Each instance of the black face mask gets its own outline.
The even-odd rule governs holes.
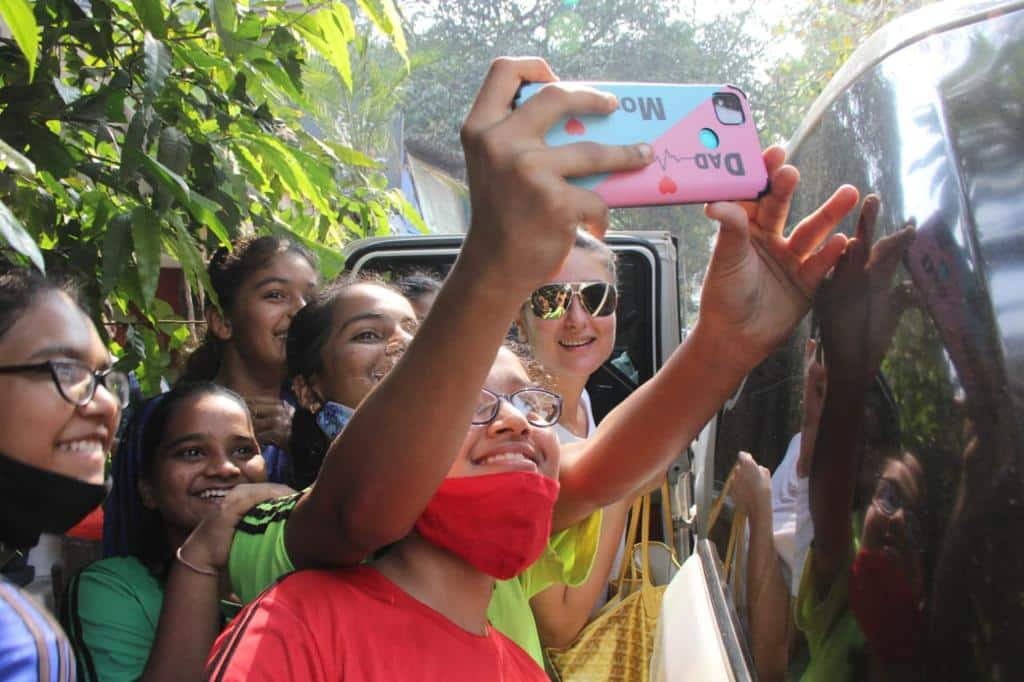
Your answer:
[[[26,549],[36,544],[41,533],[63,534],[99,505],[107,494],[108,488],[105,484],[92,484],[22,463],[0,453],[0,542],[16,548]]]

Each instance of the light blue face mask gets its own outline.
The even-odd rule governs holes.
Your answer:
[[[316,423],[327,438],[333,441],[348,423],[354,413],[353,409],[339,403],[331,401],[326,401],[316,413],[315,416]]]

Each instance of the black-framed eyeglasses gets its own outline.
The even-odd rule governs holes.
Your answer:
[[[130,392],[129,379],[123,372],[110,368],[103,370],[94,370],[87,364],[72,360],[51,360],[35,364],[16,365],[0,367],[0,374],[10,374],[28,372],[48,372],[61,397],[68,402],[77,406],[85,406],[93,399],[98,384],[103,384],[123,408],[128,404]]]
[[[909,542],[914,546],[921,539],[920,527],[917,516],[910,506],[898,483],[888,478],[883,477],[879,481],[872,502],[883,515],[890,518],[903,509],[904,517],[904,523]]]
[[[540,287],[532,293],[528,302],[534,315],[542,320],[557,320],[564,316],[575,298],[587,313],[594,317],[604,317],[613,314],[616,310],[618,299],[617,287],[611,283],[603,281],[573,282],[547,284]]]
[[[502,400],[506,401],[522,413],[530,425],[537,427],[549,427],[557,423],[561,413],[562,397],[553,392],[538,388],[525,388],[507,395],[496,393],[487,389],[482,389],[477,407],[472,419],[473,425],[483,425],[491,423],[498,415]]]

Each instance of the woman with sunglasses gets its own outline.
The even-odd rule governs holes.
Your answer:
[[[616,311],[618,300],[616,258],[611,248],[585,231],[579,230],[568,259],[550,283],[538,288],[523,306],[516,324],[537,359],[552,376],[556,388],[563,398],[563,411],[555,430],[561,443],[581,442],[590,437],[597,429],[586,387],[591,374],[612,356],[616,332]],[[563,648],[571,644],[595,611],[606,602],[608,580],[614,567],[621,563],[625,525],[631,499],[627,498],[605,507],[598,549],[590,575],[584,583],[574,587],[562,584],[550,587],[532,598],[531,605],[541,640],[545,646]]]
[[[261,500],[292,492],[283,485],[265,484],[265,466],[245,401],[229,389],[211,382],[180,385],[157,398],[145,424],[133,477],[117,479],[111,496],[121,500],[112,513],[131,509],[130,517],[116,524],[131,529],[119,555],[96,561],[71,580],[62,610],[62,621],[74,647],[80,680],[200,680],[205,659],[215,636],[239,607],[231,602],[229,586],[219,573],[225,565],[235,526],[244,511]]]
[[[68,291],[34,273],[19,269],[0,274],[0,402],[0,555],[0,565],[35,545],[41,533],[63,533],[98,506],[107,492],[104,483],[106,459],[117,427],[120,408],[127,399],[127,377],[112,369],[112,361],[93,324]],[[70,680],[75,678],[75,666],[67,640],[55,620],[20,589],[0,577],[0,680]]]

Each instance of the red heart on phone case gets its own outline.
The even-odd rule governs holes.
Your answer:
[[[670,176],[664,176],[660,181],[658,185],[658,189],[661,194],[667,195],[676,193],[678,189],[677,185]]]
[[[576,118],[570,118],[565,125],[566,132],[570,135],[581,135],[585,133],[585,127],[583,123]]]

